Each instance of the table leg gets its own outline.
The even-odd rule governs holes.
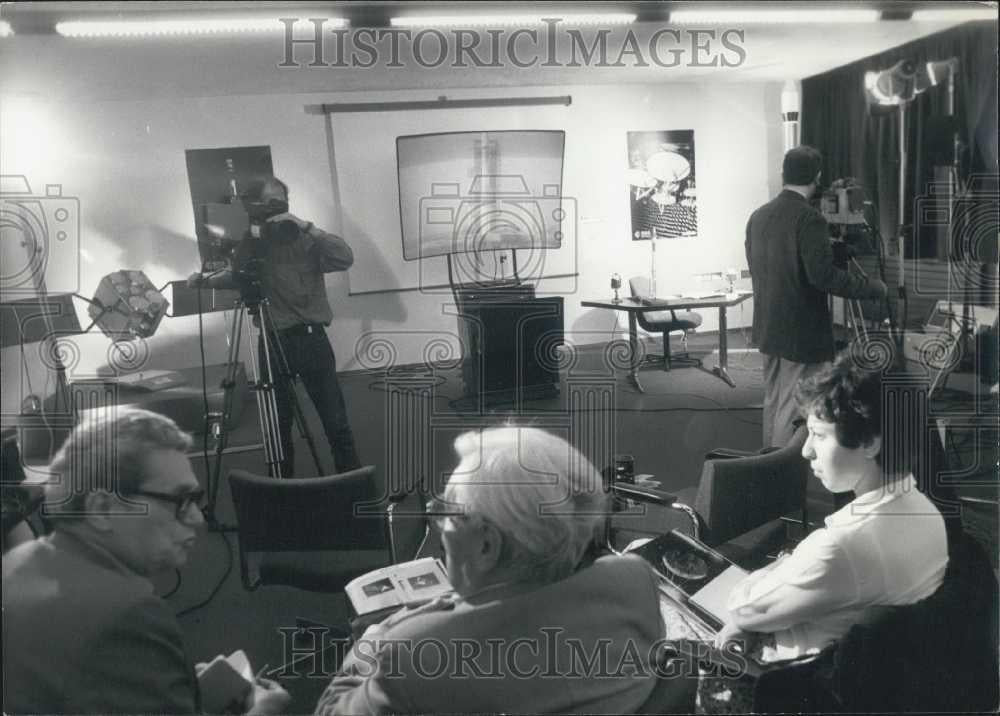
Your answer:
[[[638,348],[637,325],[636,315],[633,311],[628,311],[629,327],[629,338],[631,354],[630,359],[630,366],[629,379],[639,392],[644,392],[638,378],[639,352]]]
[[[718,366],[712,370],[714,373],[731,387],[735,389],[735,383],[728,373],[728,360],[727,311],[726,306],[722,305],[719,308],[719,351]]]

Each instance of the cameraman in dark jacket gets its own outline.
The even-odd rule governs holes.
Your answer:
[[[835,267],[826,219],[809,204],[820,182],[822,155],[813,147],[801,146],[787,151],[783,163],[783,191],[775,198],[755,211],[747,222],[745,247],[754,293],[753,339],[764,358],[765,392],[763,414],[763,447],[783,446],[792,438],[797,410],[794,399],[794,390],[799,381],[816,372],[834,357],[834,344],[828,294],[854,299],[885,297],[887,288],[882,281],[846,271]]]
[[[294,477],[294,455],[291,435],[293,375],[299,375],[320,417],[331,448],[337,472],[344,472],[360,466],[337,375],[335,355],[325,333],[333,315],[327,297],[324,273],[347,270],[353,263],[353,251],[341,237],[328,233],[289,212],[287,185],[275,177],[269,176],[252,184],[242,198],[251,221],[250,234],[237,248],[233,261],[236,272],[229,270],[207,277],[197,272],[187,279],[190,286],[207,286],[215,288],[240,288],[245,302],[267,299],[274,341],[270,347],[275,374],[273,378],[279,418],[280,437],[284,455],[280,471],[283,477]],[[281,355],[287,360],[287,374],[280,369]]]

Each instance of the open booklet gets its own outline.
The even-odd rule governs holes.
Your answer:
[[[646,560],[661,578],[661,587],[668,597],[682,606],[714,635],[730,618],[725,606],[731,590],[748,573],[702,543],[680,532],[673,530],[631,551]]]
[[[377,569],[353,580],[346,585],[345,592],[356,614],[360,616],[429,600],[453,591],[444,566],[439,559],[428,557]]]
[[[237,650],[228,656],[218,655],[198,673],[198,679],[201,702],[203,712],[209,714],[242,713],[247,698],[255,679],[248,657],[243,650]]]

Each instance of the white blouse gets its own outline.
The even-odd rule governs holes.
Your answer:
[[[775,632],[775,646],[765,648],[761,658],[766,661],[791,658],[818,651],[845,635],[852,626],[865,620],[879,606],[912,604],[929,596],[941,585],[948,560],[944,521],[937,509],[916,487],[914,479],[910,476],[862,495],[825,519],[825,528],[816,530],[800,543],[792,553],[768,567],[748,575],[731,593],[727,606],[734,615],[755,613],[754,605],[783,585],[824,593],[823,608],[804,609],[794,626]]]

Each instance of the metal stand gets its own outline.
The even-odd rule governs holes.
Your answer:
[[[222,414],[210,414],[213,436],[216,441],[215,460],[207,487],[208,499],[205,511],[206,521],[214,525],[214,514],[221,474],[222,458],[228,438],[226,425],[231,414],[239,360],[241,341],[244,331],[250,338],[248,383],[255,394],[268,474],[273,478],[293,477],[282,473],[281,463],[285,458],[280,436],[278,407],[275,392],[275,376],[289,381],[288,390],[294,419],[300,432],[306,439],[318,473],[322,471],[314,439],[306,423],[296,392],[296,376],[291,375],[286,357],[275,331],[267,299],[256,302],[241,300],[237,302],[230,333],[226,375],[224,381],[224,405]],[[260,347],[260,366],[258,362],[257,349],[254,344]]]

